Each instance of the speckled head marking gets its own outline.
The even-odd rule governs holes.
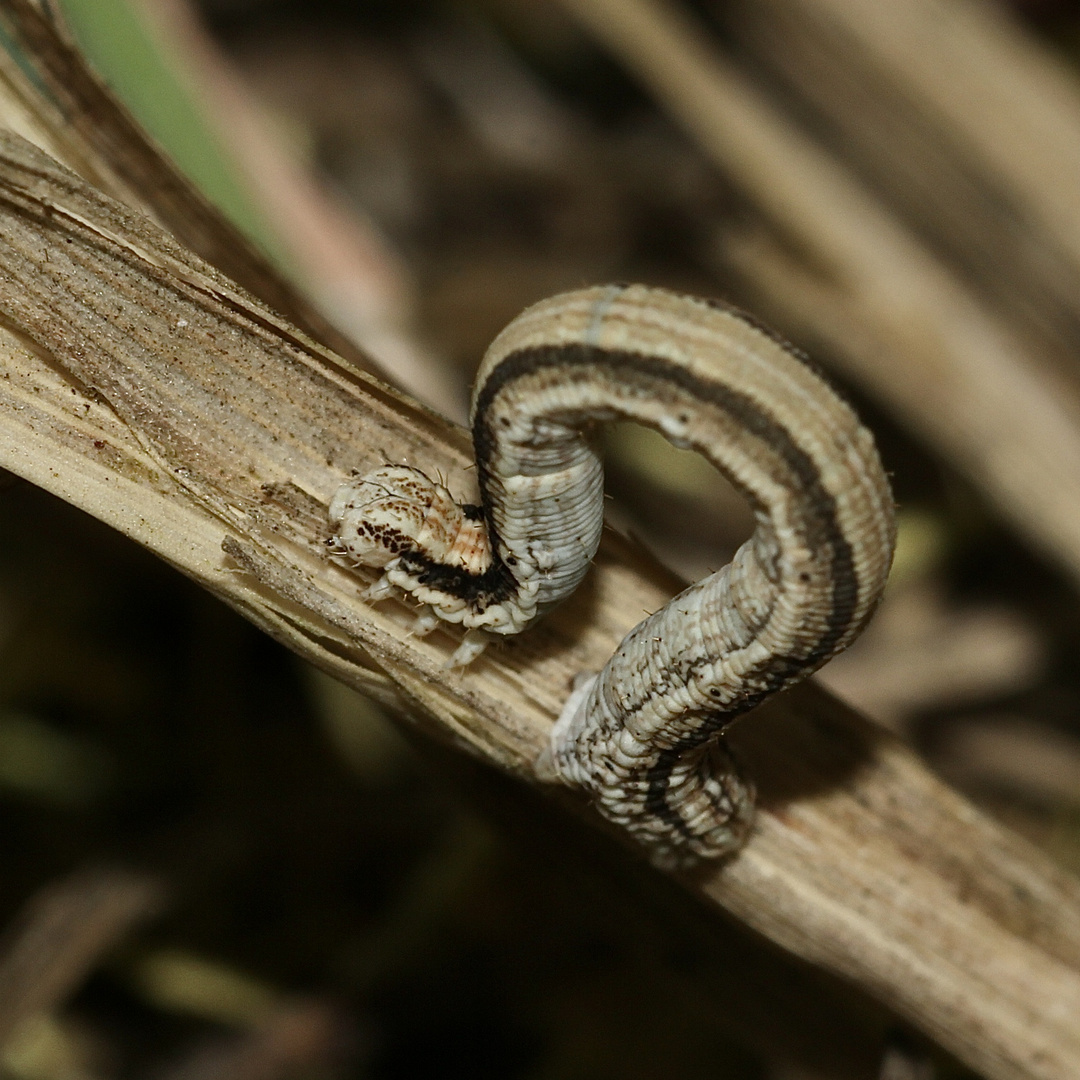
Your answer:
[[[602,466],[584,432],[596,420],[629,419],[657,429],[676,445],[700,451],[744,493],[756,513],[757,528],[727,567],[691,587],[629,633],[603,671],[573,691],[553,732],[547,769],[561,780],[592,792],[601,811],[648,843],[658,858],[719,855],[739,847],[752,821],[752,796],[719,739],[724,726],[775,692],[812,671],[853,640],[872,613],[885,583],[894,543],[893,501],[870,434],[802,354],[737,309],[641,286],[605,286],[556,296],[525,311],[500,334],[483,359],[474,395],[473,434],[482,507],[458,509],[444,489],[416,473],[387,485],[383,470],[347,487],[334,499],[335,543],[359,562],[385,567],[386,579],[430,606],[439,618],[498,633],[517,633],[578,586],[598,545],[602,523]],[[477,654],[468,637],[458,660]]]

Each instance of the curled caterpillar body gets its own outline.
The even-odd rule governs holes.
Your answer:
[[[756,515],[756,530],[727,567],[689,588],[628,634],[602,672],[573,691],[552,734],[548,766],[561,780],[592,792],[602,813],[629,829],[663,859],[722,856],[740,846],[750,827],[753,797],[720,739],[725,726],[772,694],[810,673],[854,639],[878,603],[888,573],[895,535],[892,498],[871,435],[801,354],[747,316],[725,305],[640,286],[605,286],[563,294],[531,307],[509,325],[489,348],[478,374],[471,417],[482,505],[458,507],[443,488],[407,467],[387,467],[343,488],[334,499],[335,544],[360,562],[385,567],[386,579],[430,606],[439,618],[496,633],[517,633],[576,588],[598,546],[602,524],[602,465],[585,433],[598,420],[627,419],[655,428],[676,445],[700,451],[746,496]]]

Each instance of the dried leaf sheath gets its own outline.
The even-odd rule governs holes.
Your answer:
[[[146,221],[97,194],[19,140],[0,141],[0,304],[6,329],[0,341],[0,466],[27,477],[121,529],[201,581],[310,660],[408,710],[435,731],[506,769],[526,772],[542,747],[574,673],[599,667],[643,609],[656,610],[676,588],[671,579],[618,541],[606,538],[592,572],[574,598],[515,643],[485,657],[465,677],[439,671],[455,642],[448,633],[423,641],[406,639],[410,613],[393,603],[370,611],[357,598],[356,578],[330,564],[322,550],[324,505],[349,471],[399,459],[444,475],[457,495],[468,494],[463,436],[312,345]],[[990,823],[936,780],[904,749],[808,686],[757,712],[738,734],[741,755],[763,794],[757,830],[739,859],[688,885],[787,948],[844,975],[892,1006],[987,1076],[1070,1080],[1080,1073],[1080,887],[1024,843]],[[61,559],[65,537],[44,537]]]
[[[310,612],[321,603],[332,620],[380,654],[398,648],[381,630],[403,639],[409,619],[404,609],[372,612],[370,623],[357,622],[357,579],[329,563],[323,545],[329,496],[351,472],[395,455],[439,472],[467,466],[463,434],[321,349],[143,218],[96,192],[28,144],[8,136],[0,179],[0,263],[7,325],[45,351],[62,371],[23,352],[8,365],[8,379],[31,378],[37,383],[10,401],[8,450],[13,470],[53,489],[148,545],[242,606],[246,586],[220,554],[223,539],[260,549],[267,574],[267,557],[285,564],[275,588],[299,597]],[[65,473],[40,467],[53,445],[28,460],[23,437],[26,404],[48,395],[56,428],[93,417],[94,425],[81,439],[70,429],[61,436],[108,474],[73,490]],[[411,662],[429,675],[437,671],[448,644],[444,638],[433,646],[410,643]],[[340,674],[355,666],[355,646],[322,625],[318,634],[339,638],[332,651],[354,655],[351,661],[323,659]],[[488,745],[486,751],[506,763],[507,752]],[[119,485],[129,502],[120,506],[113,492]],[[367,686],[367,676],[352,672],[351,680]],[[558,687],[553,685],[550,709],[557,708]],[[108,496],[93,487],[111,482]],[[334,606],[345,600],[351,613]]]

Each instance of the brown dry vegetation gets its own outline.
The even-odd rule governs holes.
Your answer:
[[[208,116],[208,133],[245,183],[292,284],[165,160],[85,63],[48,4],[1,0],[0,121],[72,171],[8,134],[0,144],[0,912],[0,1076],[5,1080],[416,1076],[904,1080],[972,1076],[1073,1080],[1080,1068],[1080,370],[1080,15],[1066,2],[1002,6],[976,0],[499,0],[414,4],[144,1],[139,16]],[[454,635],[411,640],[406,604],[363,605],[356,579],[325,559],[325,503],[344,475],[385,458],[415,462],[470,491],[464,417],[470,376],[488,340],[527,303],[563,288],[615,278],[725,296],[760,314],[826,364],[877,433],[901,509],[900,547],[888,597],[869,633],[818,680],[747,718],[735,740],[762,793],[760,824],[746,851],[726,865],[665,878],[610,836],[578,802],[536,784],[531,768],[574,672],[597,667],[624,631],[678,585],[726,559],[749,529],[745,507],[702,465],[629,427],[607,432],[612,529],[581,596],[462,675],[440,670]]]

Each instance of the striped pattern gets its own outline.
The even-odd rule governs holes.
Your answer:
[[[600,674],[575,690],[553,732],[549,764],[561,779],[593,793],[602,812],[648,843],[659,859],[722,855],[741,845],[752,820],[752,790],[739,776],[719,735],[734,718],[813,670],[852,641],[868,620],[884,587],[894,544],[893,500],[871,437],[851,410],[799,353],[745,315],[726,306],[640,286],[606,286],[556,296],[527,310],[499,335],[481,364],[473,406],[473,430],[482,507],[459,510],[461,529],[485,525],[487,546],[452,541],[436,546],[368,502],[347,522],[339,512],[337,545],[359,559],[350,534],[390,525],[400,549],[383,559],[389,581],[431,606],[438,617],[499,633],[517,633],[578,586],[596,549],[602,526],[602,466],[585,434],[597,420],[627,419],[655,428],[675,444],[700,451],[744,493],[755,513],[757,529],[728,566],[688,589],[632,631]],[[426,506],[442,506],[443,497],[434,492]]]

